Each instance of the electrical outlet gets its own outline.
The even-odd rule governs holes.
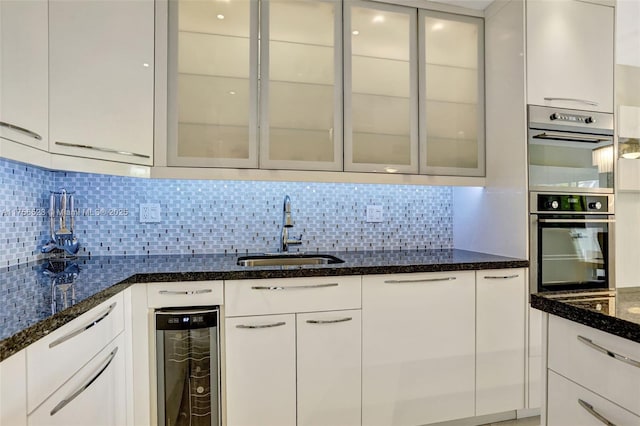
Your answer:
[[[160,203],[144,203],[140,205],[140,223],[159,223],[161,220]]]
[[[369,205],[366,209],[366,222],[375,223],[383,222],[383,207],[379,205]]]

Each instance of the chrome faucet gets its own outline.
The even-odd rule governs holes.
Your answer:
[[[298,245],[302,244],[302,235],[296,239],[295,237],[289,238],[289,228],[293,228],[293,223],[291,215],[291,201],[289,196],[285,195],[283,206],[283,219],[280,243],[280,252],[288,252],[289,245]]]

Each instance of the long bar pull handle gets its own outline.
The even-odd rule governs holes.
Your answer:
[[[107,357],[103,362],[104,364],[96,374],[89,380],[82,385],[70,395],[65,398],[54,407],[50,413],[50,416],[53,416],[57,413],[81,394],[93,384],[103,373],[109,366],[115,357],[118,351],[118,347],[116,347]]]
[[[89,145],[81,144],[70,143],[66,142],[56,141],[55,144],[60,146],[77,148],[88,149],[102,152],[119,154],[122,155],[137,157],[145,158],[149,159],[150,157],[149,155],[136,153],[132,152],[118,150],[109,148],[99,147]]]
[[[159,294],[164,295],[194,295],[210,293],[214,290],[210,289],[200,289],[198,290],[187,290],[183,291],[165,290],[161,290],[160,289]]]
[[[415,283],[419,283],[436,282],[445,281],[456,280],[456,277],[445,277],[441,278],[434,278],[424,279],[402,280],[385,280],[384,283],[387,284],[398,284]]]
[[[519,274],[512,274],[514,275],[496,276],[484,276],[484,279],[508,279],[515,278],[519,277]]]
[[[303,285],[299,286],[252,286],[251,289],[256,290],[286,290],[307,289],[322,288],[335,287],[339,285],[339,283],[328,283],[324,284]]]
[[[590,414],[604,424],[608,426],[616,426],[616,425],[603,416],[594,409],[592,405],[586,402],[581,399],[578,399],[578,403]]]
[[[538,222],[543,223],[560,223],[558,224],[565,223],[615,223],[615,219],[538,219]]]
[[[7,122],[0,121],[0,126],[8,128],[17,132],[22,133],[37,140],[41,141],[42,137],[38,134],[28,129],[18,126],[12,124]]]
[[[551,101],[565,101],[576,102],[585,104],[593,106],[598,106],[599,104],[600,103],[594,101],[576,98],[554,97],[544,97],[544,100]]]
[[[106,318],[113,310],[116,306],[118,302],[113,302],[106,310],[93,320],[85,325],[55,340],[49,344],[49,348],[52,348],[78,335],[91,328]]]
[[[606,142],[610,140],[609,138],[599,137],[581,136],[571,135],[560,133],[548,132],[545,132],[531,136],[535,139],[556,140],[563,140],[577,142],[586,142],[591,143]]]
[[[579,341],[592,348],[619,361],[620,361],[638,368],[640,368],[640,362],[631,358],[619,354],[609,350],[595,343],[591,340],[582,336],[578,335],[577,338]]]
[[[307,320],[306,322],[310,324],[330,324],[346,322],[350,321],[354,318],[350,317],[344,317],[346,318],[342,318],[333,320]]]
[[[277,322],[275,323],[259,325],[243,325],[245,324],[236,325],[236,328],[243,329],[261,329],[277,327],[286,325],[286,323],[284,322]]]

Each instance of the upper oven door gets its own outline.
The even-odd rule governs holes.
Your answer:
[[[612,193],[614,182],[613,133],[613,118],[611,114],[533,106],[529,106],[528,149],[529,173],[529,190],[546,190],[576,192],[597,192]]]

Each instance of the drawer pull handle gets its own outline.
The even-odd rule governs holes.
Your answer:
[[[160,289],[159,294],[164,295],[194,295],[210,293],[212,292],[212,289],[200,289],[198,290],[189,290],[181,291],[165,290],[161,290]]]
[[[385,280],[384,283],[387,284],[396,284],[417,283],[434,282],[447,281],[456,280],[456,277],[444,277],[442,278],[434,278],[424,279],[402,280]]]
[[[632,366],[640,368],[640,362],[631,358],[618,354],[607,349],[601,346],[594,343],[589,339],[579,335],[577,337],[579,341],[592,348],[615,359],[628,364],[632,365]]]
[[[508,279],[515,278],[519,277],[519,274],[512,274],[514,275],[496,276],[484,276],[484,279]]]
[[[41,141],[42,137],[38,134],[32,131],[22,127],[14,125],[10,123],[0,121],[0,126],[8,128],[17,132],[22,133],[39,141]]]
[[[553,97],[544,97],[544,100],[551,101],[567,101],[581,103],[592,106],[598,106],[599,104],[600,103],[594,101],[582,99],[575,98]]]
[[[107,153],[111,153],[123,155],[144,158],[150,159],[150,155],[136,153],[132,152],[118,150],[109,148],[99,147],[88,145],[56,141],[55,144],[66,147],[79,148],[93,150]]]
[[[350,317],[346,317],[344,318],[337,319],[331,320],[307,320],[306,322],[310,324],[331,324],[345,322],[351,321],[354,318]]]
[[[78,335],[91,328],[106,318],[113,310],[117,304],[116,302],[111,304],[108,308],[95,319],[83,326],[55,340],[49,344],[49,348],[52,348]]]
[[[302,285],[300,286],[252,286],[251,288],[254,290],[286,290],[305,289],[324,288],[331,287],[335,287],[339,285],[339,283],[327,283],[325,284]]]
[[[116,347],[107,357],[103,362],[103,366],[100,369],[93,377],[81,386],[69,396],[65,398],[54,407],[50,413],[50,416],[53,416],[57,413],[81,394],[95,382],[109,366],[115,357],[118,351],[118,347]]]
[[[275,323],[259,325],[243,325],[245,324],[236,325],[236,328],[243,329],[260,329],[277,327],[282,326],[287,324],[284,322],[277,322]]]
[[[586,402],[581,399],[578,399],[578,403],[588,412],[594,417],[604,424],[608,426],[616,426],[615,424],[611,422],[595,410],[592,405]]]

